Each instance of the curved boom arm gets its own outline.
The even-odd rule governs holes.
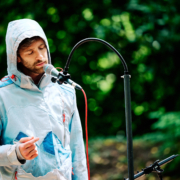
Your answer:
[[[127,65],[121,54],[111,45],[105,41],[97,38],[88,38],[84,39],[80,41],[75,45],[71,51],[66,63],[63,73],[65,74],[69,73],[68,72],[70,61],[74,52],[78,47],[86,42],[93,41],[99,42],[104,44],[114,51],[117,54],[121,61],[123,65],[124,69],[124,73],[126,74],[130,73],[128,72],[128,68]]]

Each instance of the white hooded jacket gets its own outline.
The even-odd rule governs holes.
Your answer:
[[[27,76],[21,72],[17,70],[17,50],[20,43],[26,38],[30,38],[34,36],[38,36],[42,38],[46,44],[48,52],[49,64],[50,62],[50,57],[47,39],[42,29],[36,21],[25,19],[13,21],[9,23],[6,37],[8,69],[8,76],[0,82],[0,134],[1,138],[0,151],[0,180],[11,180],[15,178],[15,173],[18,180],[87,180],[87,172],[85,155],[81,124],[76,104],[76,98],[74,89],[68,85],[60,85],[52,83],[50,75],[44,74],[37,87],[34,83],[31,77]],[[38,151],[38,155],[34,160],[18,161],[15,149],[17,142],[23,137],[30,137],[32,136],[41,138],[36,143]],[[74,175],[72,175],[72,167],[73,171]]]

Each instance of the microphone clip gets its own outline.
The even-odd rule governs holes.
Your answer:
[[[161,179],[159,180],[162,180],[162,174],[164,170],[161,169],[159,164],[159,160],[156,160],[154,163],[144,169],[142,169],[144,172],[144,174],[150,174],[152,172],[156,172],[157,173],[159,178]]]
[[[67,82],[66,81],[71,78],[71,75],[67,73],[68,74],[63,74],[63,72],[59,72],[57,79],[56,77],[52,77],[51,80],[53,83],[57,83],[56,82],[60,85],[64,83],[67,84]]]

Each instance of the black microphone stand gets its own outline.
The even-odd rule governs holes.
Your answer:
[[[173,155],[167,158],[160,162],[159,163],[159,159],[149,166],[145,168],[140,172],[134,175],[133,155],[133,151],[132,134],[132,125],[131,108],[131,104],[130,85],[130,79],[131,77],[128,71],[128,69],[127,65],[125,61],[119,52],[111,45],[105,41],[100,39],[94,38],[87,38],[78,42],[73,48],[67,60],[65,67],[63,71],[59,73],[58,78],[52,78],[53,83],[54,82],[58,82],[59,84],[66,83],[69,78],[70,80],[70,74],[68,74],[68,72],[70,61],[75,50],[82,44],[86,42],[93,41],[99,42],[106,45],[116,53],[120,59],[123,65],[124,69],[124,75],[120,77],[124,79],[124,86],[125,104],[125,108],[126,126],[127,146],[128,169],[128,174],[129,178],[125,179],[124,177],[124,180],[133,180],[141,178],[143,176],[152,172],[156,172],[160,180],[164,180],[162,178],[162,174],[163,170],[159,167],[170,162],[178,156],[179,155]],[[79,86],[75,88],[79,90],[82,88]]]
[[[111,45],[105,41],[100,39],[94,38],[87,38],[78,42],[73,48],[67,60],[65,67],[63,71],[64,76],[68,75],[68,72],[70,61],[74,52],[78,47],[86,42],[93,41],[99,42],[106,45],[116,53],[120,59],[123,65],[124,69],[124,74],[125,75],[121,76],[124,80],[124,88],[125,104],[125,108],[126,126],[127,146],[127,152],[128,166],[128,170],[129,180],[134,180],[134,175],[133,156],[133,152],[132,133],[132,126],[131,107],[131,103],[130,84],[130,74],[129,74],[127,65],[125,61],[119,52]]]

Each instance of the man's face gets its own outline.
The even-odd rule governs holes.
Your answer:
[[[38,39],[38,40],[32,43],[29,47],[25,48],[19,50],[19,55],[17,59],[17,62],[22,64],[22,72],[27,75],[31,76],[32,75],[39,75],[44,73],[43,68],[44,65],[48,63],[48,59],[47,50],[45,43],[42,39]]]

